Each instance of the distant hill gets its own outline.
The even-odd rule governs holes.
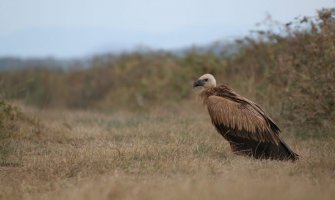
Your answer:
[[[7,70],[29,68],[58,68],[62,69],[77,68],[89,68],[92,64],[92,58],[97,57],[102,61],[105,56],[109,61],[113,54],[116,58],[120,54],[130,54],[136,52],[146,54],[161,51],[156,49],[152,49],[148,47],[142,46],[138,46],[128,52],[110,53],[109,52],[97,54],[91,58],[87,57],[80,58],[74,59],[58,59],[50,57],[48,58],[26,58],[26,59],[15,57],[0,57],[0,70]],[[201,45],[182,48],[169,51],[161,50],[176,56],[183,56],[191,52],[194,53],[204,54],[207,53],[212,53],[219,56],[230,56],[239,52],[242,45],[232,41],[217,41],[207,45]]]
[[[11,57],[2,57],[4,58],[0,58],[0,70],[10,70],[14,69],[33,68],[57,68],[64,69],[80,67],[81,68],[86,68],[90,66],[89,61],[89,59],[65,59],[43,58],[34,58],[26,59]]]

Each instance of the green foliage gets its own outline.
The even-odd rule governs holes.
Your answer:
[[[18,166],[19,164],[18,159],[12,157],[12,154],[15,153],[16,149],[6,142],[5,139],[12,137],[18,131],[19,127],[20,119],[22,118],[22,114],[17,107],[11,105],[1,100],[0,103],[0,167],[3,166]]]
[[[19,107],[13,105],[3,100],[0,100],[0,143],[6,139],[10,138],[21,137],[25,137],[30,135],[28,134],[32,134],[34,135],[39,134],[42,127],[40,123],[39,124],[39,120],[31,116],[29,116],[22,112]],[[29,129],[29,132],[25,130]]]
[[[14,132],[18,129],[16,122],[21,118],[21,113],[18,108],[7,103],[2,100],[0,102],[0,140],[8,137]]]

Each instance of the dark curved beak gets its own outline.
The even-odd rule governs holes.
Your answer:
[[[193,87],[203,86],[205,82],[203,81],[205,80],[198,80],[193,83]]]

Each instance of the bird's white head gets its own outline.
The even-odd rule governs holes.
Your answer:
[[[206,88],[215,87],[216,85],[216,81],[213,75],[209,74],[206,74],[202,75],[199,79],[194,82],[193,87],[202,87]]]

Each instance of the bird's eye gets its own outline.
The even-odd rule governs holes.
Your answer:
[[[207,78],[203,80],[207,82],[209,80]]]

